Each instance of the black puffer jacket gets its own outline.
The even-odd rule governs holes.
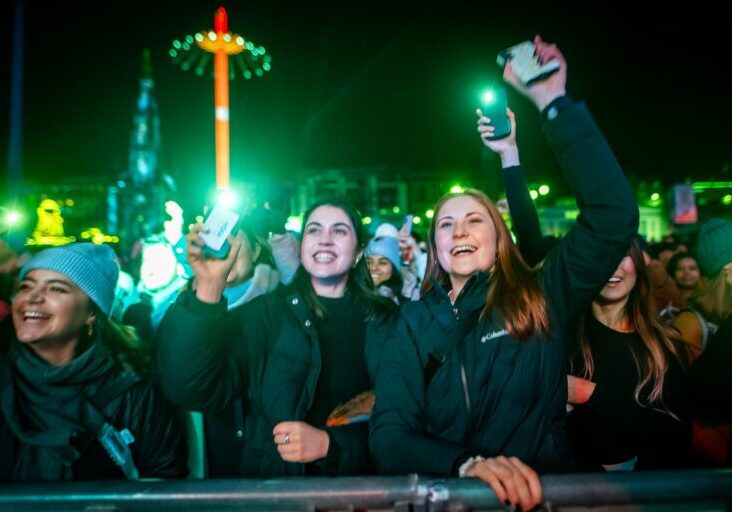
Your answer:
[[[572,324],[613,272],[638,228],[638,212],[634,197],[615,158],[585,107],[575,103],[546,125],[546,133],[581,207],[576,225],[548,255],[537,277],[548,303],[551,336],[519,341],[510,336],[498,311],[476,324],[443,355],[444,361],[427,381],[429,362],[449,338],[483,307],[490,281],[484,273],[472,277],[452,306],[446,291],[438,283],[425,297],[402,308],[402,321],[385,350],[377,380],[375,410],[371,422],[370,450],[381,473],[419,472],[437,475],[452,475],[467,456],[516,456],[539,471],[560,471],[572,466],[564,432],[567,362],[565,341],[572,333]]]
[[[321,350],[312,313],[301,295],[292,284],[258,298],[228,312],[225,299],[215,305],[200,302],[192,291],[183,294],[167,313],[158,334],[160,348],[158,366],[166,396],[183,408],[210,413],[226,412],[237,399],[244,399],[246,411],[243,454],[239,469],[242,476],[300,476],[305,474],[305,464],[283,462],[273,442],[272,428],[282,421],[304,421],[313,401],[321,369]],[[328,475],[365,474],[373,471],[368,445],[368,426],[364,423],[326,429],[332,441],[327,458],[318,463],[322,472]],[[353,320],[353,329],[367,331],[364,360],[345,363],[351,365],[367,365],[371,376],[375,373],[384,337],[377,333],[387,325],[378,320],[365,321],[365,315]],[[343,343],[349,342],[349,333],[343,332]]]
[[[17,360],[18,351],[29,351],[28,347],[17,345],[17,351],[3,350],[0,358],[0,481],[59,479],[88,480],[125,478],[124,473],[113,462],[97,438],[98,421],[106,422],[119,432],[127,428],[134,438],[129,450],[140,477],[182,477],[187,474],[185,442],[171,406],[166,403],[156,386],[118,364],[102,347],[95,347],[94,353],[78,356],[96,360],[97,368],[104,367],[109,370],[97,372],[93,379],[79,379],[73,374],[66,380],[53,385],[46,383],[38,388],[43,396],[36,396],[37,402],[45,404],[40,407],[30,407],[20,384],[21,374]],[[53,422],[57,425],[75,425],[69,440],[69,448],[79,453],[67,468],[61,468],[58,476],[50,476],[46,471],[58,453],[68,453],[66,448],[46,449],[20,439],[15,432],[21,430],[22,435],[37,438],[35,434],[43,431],[42,424],[49,425]],[[58,424],[56,413],[50,414],[42,408],[51,408],[70,419]]]

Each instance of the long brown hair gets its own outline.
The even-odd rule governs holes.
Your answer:
[[[624,313],[640,339],[640,343],[631,343],[629,347],[634,360],[639,379],[634,391],[634,398],[639,405],[652,407],[676,417],[665,405],[662,398],[665,377],[669,367],[668,353],[677,359],[683,368],[688,355],[682,354],[684,342],[675,328],[662,322],[651,292],[651,286],[641,246],[635,238],[627,254],[632,260],[636,269],[636,282],[628,297]],[[584,377],[590,379],[594,372],[594,360],[587,339],[585,318],[580,322],[579,340],[584,362]],[[650,385],[647,404],[642,404],[640,396],[642,390]]]
[[[474,189],[467,189],[462,192],[447,194],[440,199],[434,209],[435,213],[430,226],[428,252],[427,269],[421,290],[423,296],[432,289],[434,280],[445,286],[450,286],[449,276],[440,266],[436,256],[435,233],[439,211],[447,200],[463,196],[471,197],[486,208],[496,230],[496,246],[497,256],[491,274],[491,284],[488,291],[485,305],[481,313],[481,318],[485,318],[495,306],[506,322],[506,327],[511,335],[520,340],[525,340],[537,334],[544,336],[549,335],[549,324],[546,299],[540,288],[536,272],[529,267],[520,255],[503,220],[494,203],[481,191]]]
[[[155,368],[151,346],[140,338],[134,326],[125,325],[106,317],[96,304],[90,301],[90,306],[96,317],[93,329],[98,335],[99,342],[117,361],[123,368],[132,370],[143,376],[150,376]],[[82,329],[80,343],[88,343],[92,341],[86,329]]]
[[[366,314],[367,319],[378,317],[390,317],[399,311],[391,300],[378,294],[373,284],[369,270],[364,257],[358,257],[350,271],[346,289],[352,292]],[[354,228],[357,242],[357,251],[361,251],[364,247],[365,235],[361,216],[359,212],[346,201],[336,198],[325,198],[310,206],[303,216],[303,230],[306,225],[312,213],[321,206],[331,206],[342,210],[349,218]],[[320,318],[327,317],[327,311],[319,300],[312,286],[310,276],[301,264],[293,281],[295,286],[301,294],[314,314]]]

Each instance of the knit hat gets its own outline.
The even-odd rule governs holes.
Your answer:
[[[401,260],[398,240],[394,237],[390,236],[384,236],[382,237],[376,237],[371,240],[365,249],[364,256],[379,255],[387,258],[391,262],[395,269],[399,269],[401,265]]]
[[[732,262],[732,222],[719,219],[711,219],[702,226],[699,234],[697,254],[698,259],[703,275],[710,277],[716,276],[726,264]]]
[[[35,255],[20,271],[21,280],[32,270],[40,269],[53,271],[64,275],[77,285],[99,308],[107,317],[111,313],[119,272],[119,266],[114,252],[110,247],[102,245],[95,245],[91,243],[74,243],[68,245],[50,248],[42,251]]]
[[[375,230],[374,238],[389,237],[398,238],[399,232],[395,226],[389,223],[383,223]]]

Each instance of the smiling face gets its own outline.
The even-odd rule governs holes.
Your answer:
[[[324,205],[315,209],[306,220],[303,232],[301,247],[301,261],[305,270],[310,274],[317,292],[317,282],[331,283],[343,281],[347,281],[350,270],[356,261],[358,242],[354,226],[348,215],[340,208],[328,205]]]
[[[387,281],[392,277],[393,269],[392,263],[384,256],[376,254],[373,254],[366,257],[366,260],[372,280],[375,286],[378,286]]]
[[[635,264],[630,256],[625,256],[599,294],[600,298],[599,302],[606,304],[611,304],[626,303],[637,281],[637,270]]]
[[[29,272],[20,283],[19,290],[12,304],[12,317],[18,341],[32,345],[47,343],[66,345],[77,341],[82,331],[95,321],[88,296],[64,275],[53,271],[37,269]]]
[[[446,200],[435,215],[434,243],[437,260],[441,268],[449,275],[453,288],[462,286],[473,274],[491,269],[496,259],[496,228],[486,206],[470,195],[461,195]]]
[[[698,283],[701,276],[699,267],[697,261],[692,257],[687,257],[679,259],[673,277],[681,289],[693,289]]]

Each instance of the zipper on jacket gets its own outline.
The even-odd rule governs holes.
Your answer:
[[[460,365],[462,385],[464,394],[464,398],[467,410],[469,417],[472,417],[472,408],[469,393],[466,373],[465,366],[461,360],[461,365]]]

